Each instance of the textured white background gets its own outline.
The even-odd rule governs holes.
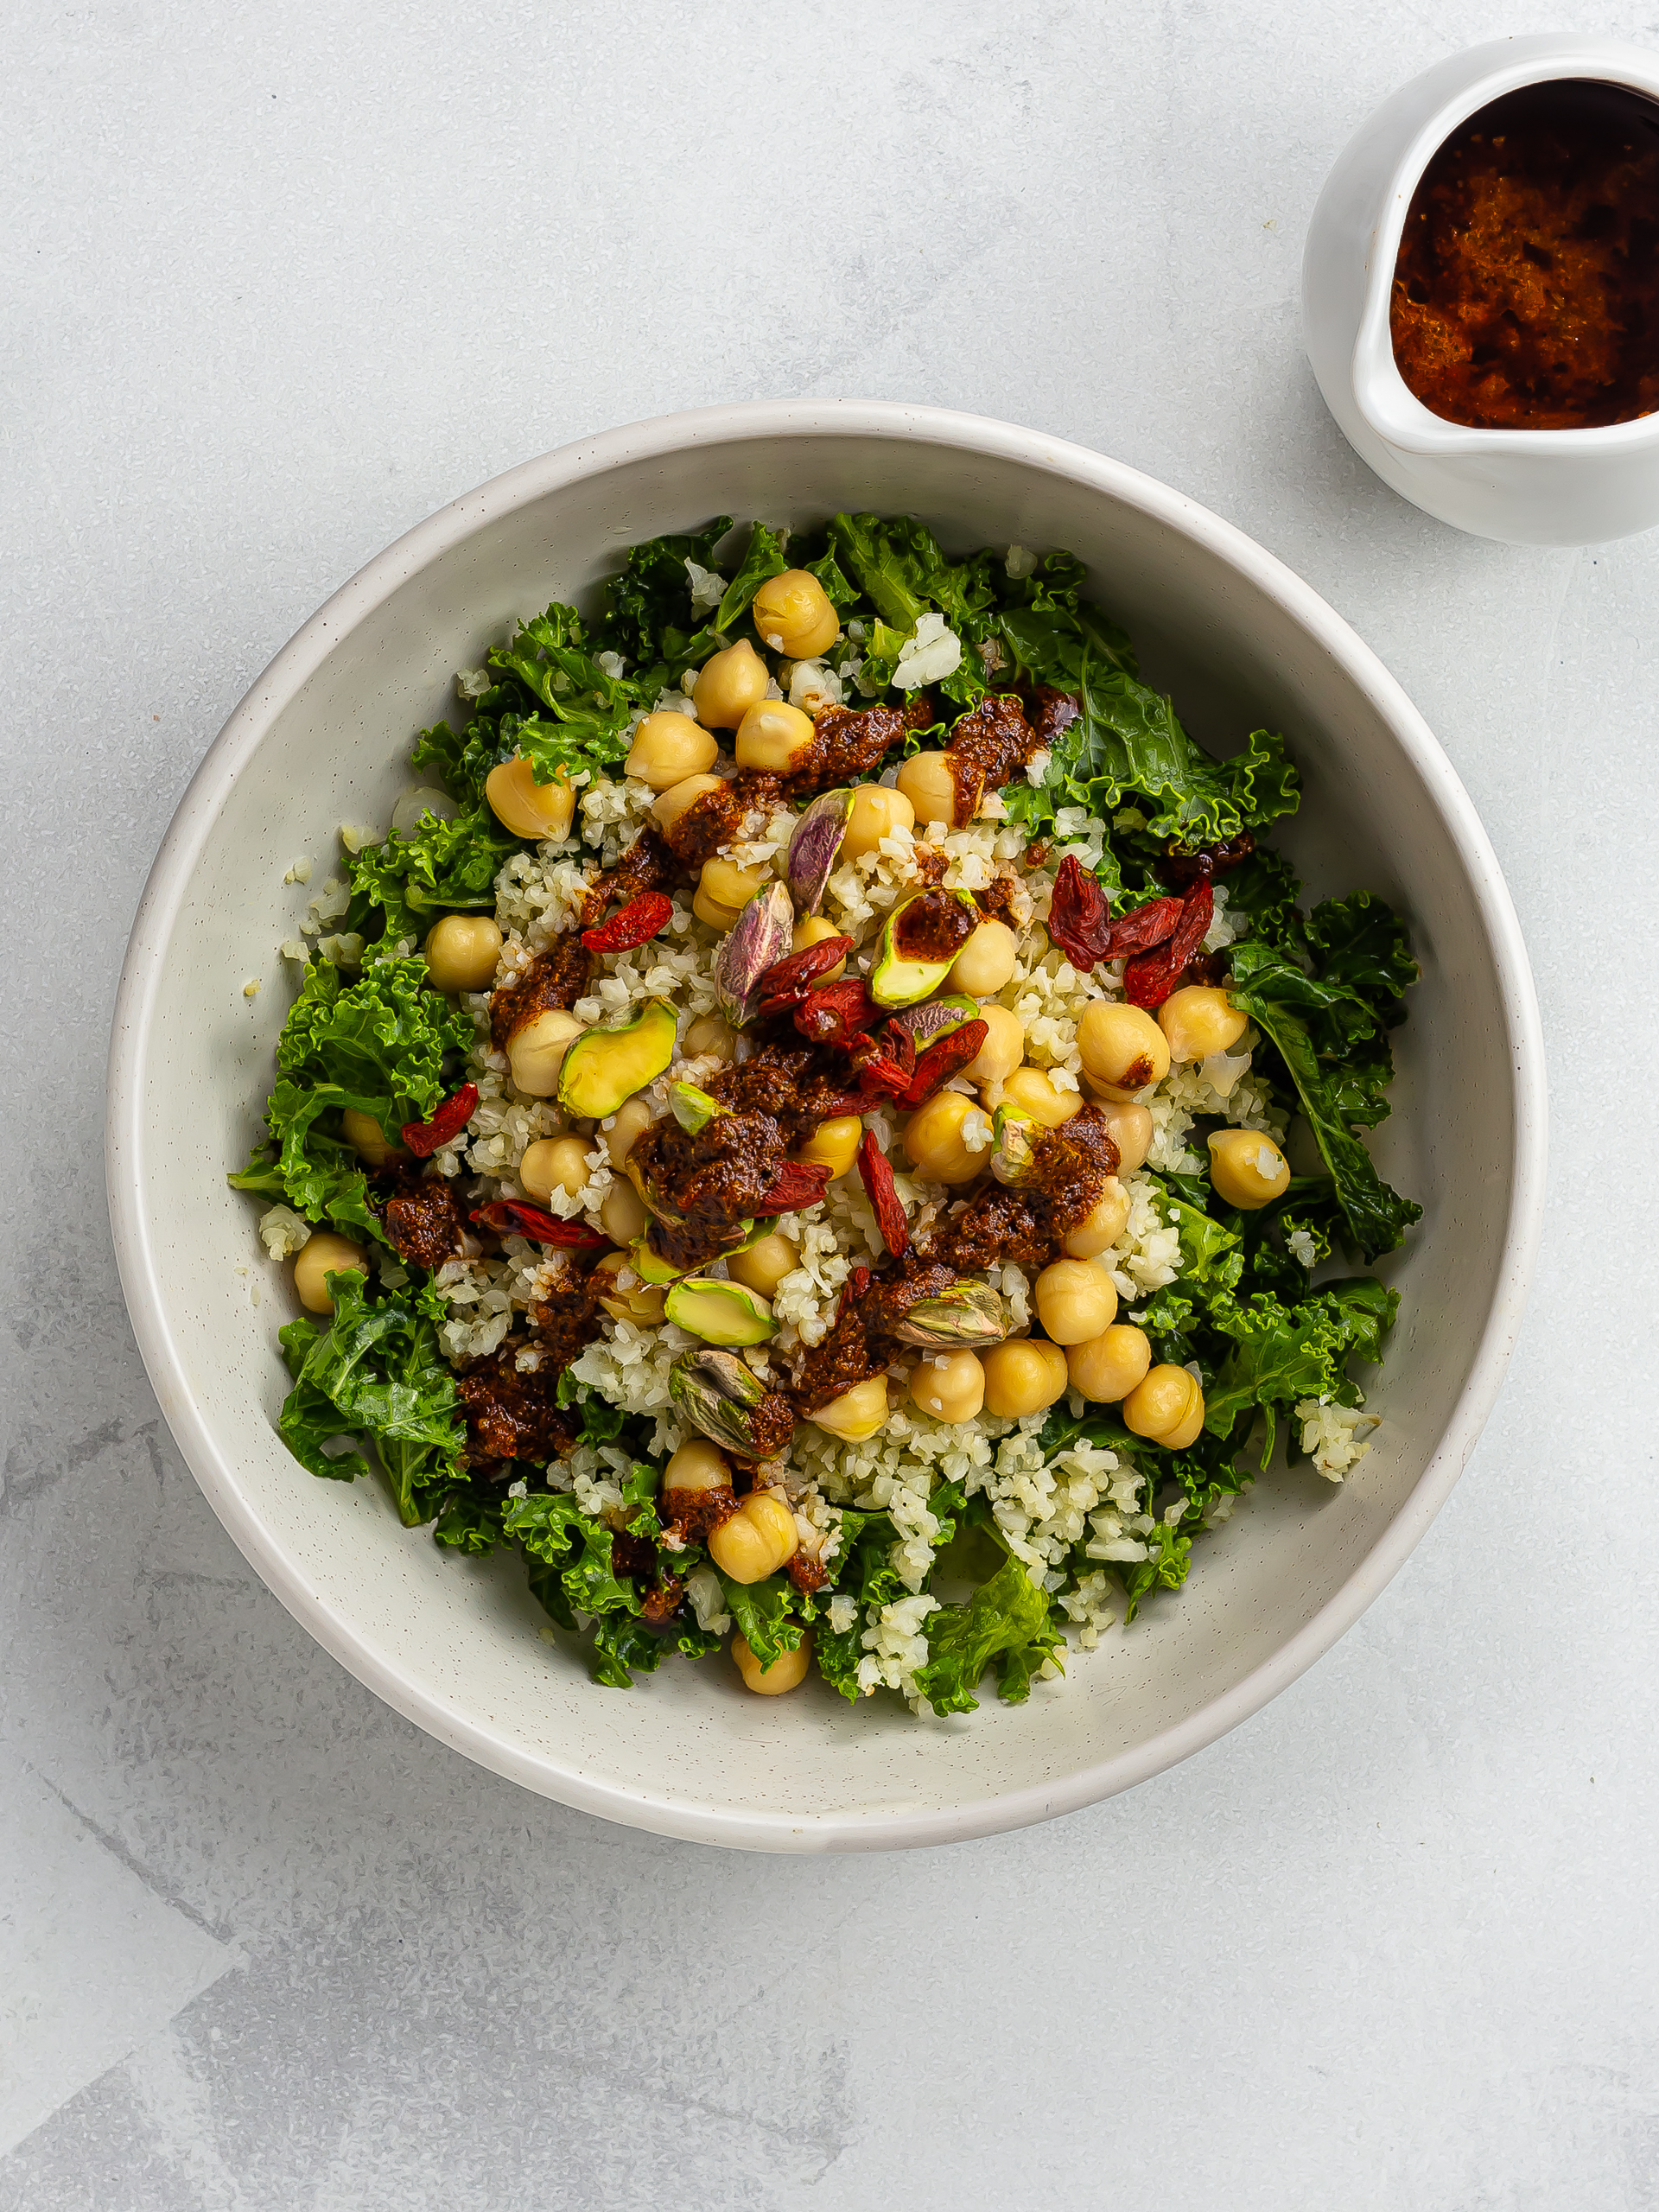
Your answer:
[[[4,1474],[0,1523],[0,2206],[6,2212],[455,2212],[1041,2207],[1598,2212],[1659,2204],[1653,1432],[1654,737],[1658,543],[1534,554],[1465,540],[1402,505],[1355,461],[1322,410],[1299,349],[1297,261],[1319,183],[1348,133],[1398,80],[1478,37],[1561,26],[1553,7],[1246,0],[850,0],[836,10],[682,5],[16,4],[3,32],[5,858]],[[594,428],[715,399],[804,393],[918,398],[1026,421],[1126,459],[1211,504],[1306,575],[1402,677],[1465,777],[1507,868],[1536,964],[1552,1052],[1554,1166],[1541,1271],[1510,1384],[1467,1476],[1407,1572],[1323,1664],[1234,1737],[1133,1796],[1038,1832],[909,1858],[804,1863],[723,1855],[605,1827],[523,1795],[416,1734],[327,1660],[255,1580],[181,1469],[134,1354],[109,1252],[99,1150],[105,1030],[126,928],[150,856],[193,766],[251,677],[336,583],[411,521],[506,465]],[[1577,22],[1659,44],[1659,20],[1585,0]]]

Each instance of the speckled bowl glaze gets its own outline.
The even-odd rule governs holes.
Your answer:
[[[1365,645],[1309,588],[1240,532],[1164,486],[1094,453],[996,422],[899,405],[815,403],[734,405],[615,430],[524,464],[423,522],[344,587],[270,664],[218,737],[178,809],[139,907],[118,997],[110,1065],[107,1166],[116,1250],[137,1336],[167,1421],[215,1511],[270,1588],[336,1658],[404,1714],[471,1758],[541,1793],[610,1819],[705,1842],[799,1852],[932,1844],[1023,1825],[1092,1802],[1173,1764],[1254,1712],[1319,1656],[1382,1589],[1428,1525],[1465,1462],[1496,1394],[1520,1316],[1537,1235],[1543,1174],[1545,1097],[1535,1001],[1512,906],[1472,806],[1424,722]],[[786,1700],[755,1700],[723,1662],[671,1663],[628,1694],[595,1688],[575,1649],[546,1642],[516,1560],[456,1559],[401,1525],[377,1485],[319,1483],[289,1458],[272,1426],[286,1383],[276,1339],[292,1294],[255,1237],[256,1207],[224,1182],[252,1141],[289,995],[276,952],[307,897],[282,880],[296,855],[329,855],[340,822],[383,823],[406,783],[410,734],[451,709],[453,671],[477,664],[509,616],[584,594],[631,542],[724,512],[800,524],[843,506],[918,512],[950,543],[1071,547],[1200,737],[1226,751],[1258,723],[1285,728],[1306,781],[1305,810],[1282,840],[1315,894],[1366,885],[1408,915],[1425,975],[1400,1040],[1395,1112],[1375,1146],[1384,1172],[1426,1206],[1421,1230],[1385,1269],[1405,1295],[1401,1325],[1371,1403],[1385,1418],[1372,1453],[1340,1488],[1305,1471],[1263,1484],[1230,1524],[1200,1545],[1190,1585],[1018,1707],[919,1722],[885,1696],[852,1709],[817,1682]]]

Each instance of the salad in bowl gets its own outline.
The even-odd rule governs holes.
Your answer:
[[[806,536],[730,520],[632,547],[589,618],[556,602],[455,677],[460,711],[416,740],[413,782],[385,833],[344,826],[345,859],[285,947],[299,977],[257,1151],[232,1182],[260,1199],[259,1232],[305,1308],[281,1333],[292,1381],[278,1427],[314,1475],[384,1481],[404,1522],[464,1554],[515,1548],[555,1635],[582,1634],[603,1684],[727,1650],[750,1690],[785,1693],[816,1675],[850,1700],[893,1693],[921,1714],[971,1711],[988,1677],[1013,1702],[1186,1577],[1200,1542],[1260,1478],[1300,1465],[1341,1481],[1369,1449],[1361,1368],[1381,1359],[1398,1300],[1364,1266],[1400,1244],[1419,1212],[1378,1177],[1362,1136],[1389,1112],[1389,1036],[1415,972],[1403,925],[1363,887],[1307,909],[1269,834],[1300,798],[1282,740],[1259,729],[1223,760],[1194,745],[1067,553],[1002,546],[952,558],[915,519],[841,512]]]

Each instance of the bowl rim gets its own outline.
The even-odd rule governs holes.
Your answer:
[[[1292,1683],[1352,1624],[1397,1572],[1445,1502],[1493,1404],[1520,1324],[1541,1228],[1546,1145],[1546,1083],[1538,1004],[1517,917],[1486,833],[1450,761],[1402,689],[1357,633],[1300,577],[1243,532],[1180,493],[1094,450],[994,419],[898,401],[783,400],[720,404],[622,426],[575,441],[506,471],[419,521],[337,589],[256,678],[205,755],[178,804],[139,900],[117,994],[108,1064],[105,1166],[118,1274],[144,1366],[182,1456],[228,1533],[278,1599],[346,1669],[406,1719],[492,1771],[588,1814],[686,1840],[730,1847],[802,1852],[930,1846],[1007,1831],[1094,1803],[1166,1770],[1239,1725]],[[1326,651],[1387,721],[1422,779],[1459,854],[1485,932],[1509,1028],[1515,1153],[1504,1243],[1491,1309],[1454,1412],[1414,1490],[1362,1560],[1322,1607],[1270,1657],[1198,1711],[1137,1745],[1046,1782],[948,1807],[805,1815],[765,1813],[621,1787],[526,1748],[414,1681],[312,1587],[261,1521],[195,1402],[163,1304],[143,1199],[143,1074],[168,940],[226,798],[276,719],[346,632],[419,569],[498,518],[576,479],[690,447],[803,435],[944,444],[970,454],[1012,460],[1102,491],[1185,536],[1258,586]]]
[[[1384,185],[1381,213],[1372,240],[1365,292],[1351,360],[1355,404],[1374,433],[1402,452],[1433,458],[1466,458],[1496,462],[1510,457],[1563,462],[1618,457],[1659,444],[1659,413],[1589,429],[1499,429],[1460,424],[1432,412],[1405,382],[1393,351],[1390,319],[1394,272],[1413,196],[1431,159],[1459,127],[1483,108],[1514,92],[1561,79],[1595,82],[1632,92],[1659,104],[1659,55],[1626,41],[1589,35],[1540,34],[1529,38],[1501,39],[1474,47],[1425,74],[1424,82],[1446,69],[1491,62],[1446,95],[1414,131]]]

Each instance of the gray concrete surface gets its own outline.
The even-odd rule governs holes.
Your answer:
[[[1553,7],[1125,0],[1115,6],[926,0],[768,12],[724,5],[216,8],[189,0],[66,7],[16,0],[3,37],[6,895],[3,1483],[0,1516],[0,2205],[8,2212],[392,2212],[446,2208],[1146,2207],[1601,2212],[1657,2204],[1654,1433],[1653,837],[1659,541],[1536,554],[1475,543],[1418,516],[1366,474],[1322,412],[1297,339],[1300,239],[1326,165],[1370,105],[1433,58],[1498,31],[1559,28]],[[507,465],[591,428],[725,397],[816,393],[920,398],[1027,421],[1119,455],[1205,500],[1289,561],[1371,640],[1435,725],[1491,830],[1527,926],[1550,1034],[1555,1160],[1543,1263],[1513,1376],[1465,1480],[1405,1573],[1322,1665],[1235,1736],[1134,1796],[1032,1834],[900,1859],[791,1864],[719,1854],[597,1825],[476,1771],[386,1711],[309,1643],[234,1552],[175,1452],[135,1355],[109,1251],[99,1149],[105,1029],[127,926],[151,854],[193,766],[252,675],[345,575],[416,518]],[[1585,0],[1579,22],[1659,45],[1651,12]]]

